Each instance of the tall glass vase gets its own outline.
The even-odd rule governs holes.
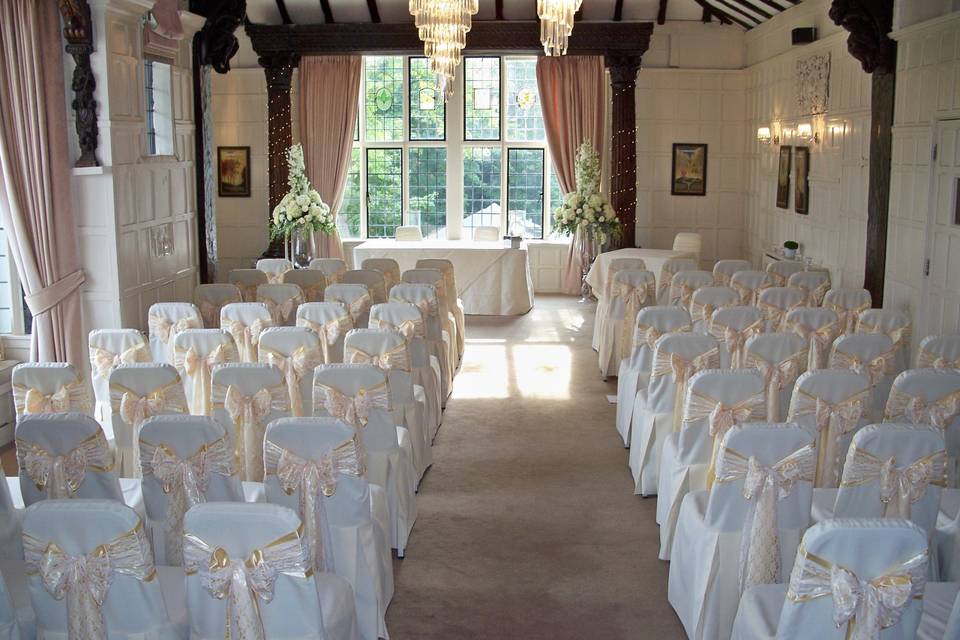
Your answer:
[[[593,233],[581,226],[577,228],[574,238],[574,244],[575,250],[580,260],[581,274],[581,294],[580,303],[587,303],[592,302],[596,299],[592,293],[592,289],[587,282],[587,277],[595,259],[599,253],[599,242],[597,238]]]
[[[308,226],[297,226],[290,233],[286,235],[284,242],[284,250],[285,258],[294,264],[294,268],[308,268],[310,263],[314,257],[314,253],[313,232]]]

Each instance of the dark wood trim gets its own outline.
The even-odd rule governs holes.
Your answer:
[[[757,6],[752,2],[745,0],[732,0],[737,4],[733,4],[724,0],[717,0],[726,5],[736,9],[742,14],[746,15],[752,19],[756,19],[744,13],[746,10],[750,10],[761,15],[766,19],[772,18],[774,14]]]
[[[372,23],[376,24],[381,22],[378,7],[376,0],[367,0],[367,4],[368,10],[370,17]]]
[[[773,0],[758,0],[772,9],[774,9],[776,13],[780,13],[786,9]]]
[[[200,32],[201,37],[199,41],[201,65],[211,65],[219,74],[227,73],[230,69],[230,61],[239,49],[239,43],[234,32],[243,22],[246,10],[245,0],[226,0],[216,5],[204,0],[191,0],[190,12],[204,16],[206,20]]]
[[[504,20],[503,7],[503,0],[496,0],[495,5],[495,19],[499,21]]]
[[[66,42],[65,51],[73,58],[75,65],[72,77],[71,86],[74,96],[71,105],[75,115],[75,125],[81,154],[75,163],[75,167],[89,167],[100,166],[97,154],[99,133],[97,117],[97,102],[95,98],[96,80],[91,64],[90,57],[94,51],[90,8],[86,0],[59,0],[58,5],[63,21],[63,36]]]
[[[216,282],[218,255],[216,220],[215,214],[208,218],[206,205],[208,197],[213,198],[213,194],[206,194],[205,165],[204,124],[203,101],[202,97],[203,89],[201,78],[203,64],[202,60],[201,32],[194,33],[192,52],[193,78],[194,134],[194,163],[196,202],[196,216],[198,235],[199,280],[201,284]]]
[[[615,6],[613,18],[614,22],[618,22],[622,21],[623,7],[623,0],[617,0]]]
[[[285,0],[276,0],[276,4],[277,8],[282,20],[283,24],[288,25],[293,23],[293,22],[285,4]]]
[[[660,0],[657,18],[657,24],[664,25],[666,21],[667,10],[668,0]]]
[[[694,1],[703,8],[702,22],[710,22],[714,17],[722,24],[732,24],[731,19],[721,10],[710,4],[705,0],[696,0]]]
[[[605,59],[605,64],[609,71],[612,92],[611,125],[610,201],[621,223],[623,232],[620,243],[620,247],[635,247],[636,206],[636,122],[635,99],[636,77],[641,61],[640,56],[608,55]]]
[[[719,18],[723,22],[727,24],[734,23],[749,31],[751,29],[757,25],[749,24],[743,20],[732,15],[727,11],[713,4],[709,4],[710,8],[713,14]]]
[[[719,3],[728,17],[732,20],[746,26],[747,24],[744,20],[750,20],[751,22],[748,28],[753,28],[759,24],[764,20],[751,17],[744,9],[723,0],[711,0],[712,3]],[[737,15],[743,16],[739,19]],[[736,12],[736,14],[732,14],[731,12]]]
[[[329,0],[320,0],[320,4],[321,8],[324,18],[325,23],[331,23],[335,22]]]

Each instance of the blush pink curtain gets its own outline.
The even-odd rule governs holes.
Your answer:
[[[85,278],[80,266],[76,238],[76,228],[71,202],[71,171],[68,165],[67,123],[63,79],[62,48],[57,3],[32,0],[3,0],[0,4],[0,218],[9,238],[11,251],[26,295],[26,302],[33,315],[31,360],[70,362],[82,370],[86,355],[79,290]]]
[[[575,189],[575,161],[577,149],[583,141],[590,141],[602,159],[604,154],[605,78],[603,58],[599,56],[560,56],[556,57],[539,57],[537,65],[537,81],[548,143],[560,186],[565,195]],[[563,292],[577,295],[580,290],[580,260],[571,243],[563,276]]]
[[[334,213],[338,212],[341,205],[351,157],[355,124],[357,119],[362,60],[361,56],[312,56],[302,58],[299,67],[300,86],[299,97],[300,136],[303,147],[307,174],[312,184]],[[339,235],[336,231],[331,235],[322,234],[315,238],[317,257],[343,258],[343,248]]]

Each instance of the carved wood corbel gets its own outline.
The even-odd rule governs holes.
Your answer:
[[[94,167],[100,165],[96,155],[98,139],[97,104],[95,98],[96,81],[90,62],[90,56],[94,50],[90,9],[86,0],[59,0],[58,5],[64,22],[63,34],[66,44],[65,51],[73,57],[75,64],[71,84],[74,95],[71,105],[75,113],[75,123],[81,154],[74,166],[78,167]]]

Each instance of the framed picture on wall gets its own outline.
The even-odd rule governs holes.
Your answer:
[[[707,145],[699,143],[673,143],[672,159],[671,195],[705,196],[706,192]]]
[[[797,147],[795,167],[796,174],[795,178],[796,182],[795,187],[795,212],[801,214],[808,214],[809,202],[809,188],[808,181],[810,153],[808,147]]]
[[[785,209],[789,208],[790,182],[790,178],[792,158],[792,147],[784,145],[780,147],[779,156],[776,207]]]
[[[218,162],[218,193],[220,197],[250,197],[251,193],[250,164],[250,146],[218,146],[217,150]]]

